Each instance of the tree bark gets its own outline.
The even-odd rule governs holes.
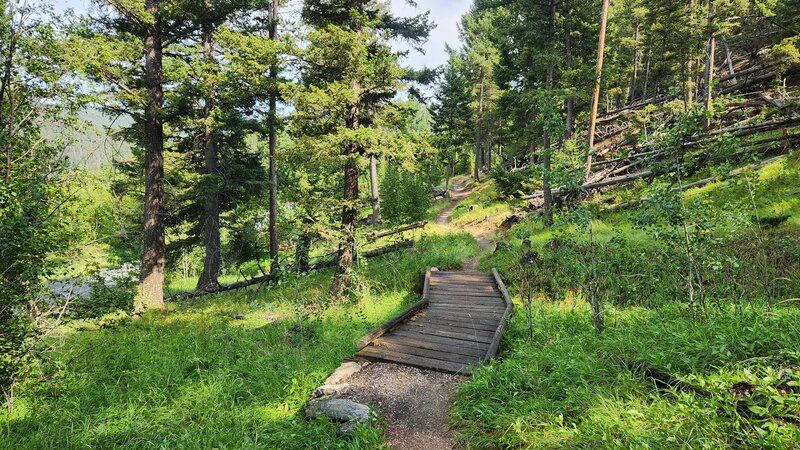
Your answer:
[[[480,181],[480,169],[483,163],[482,159],[482,122],[484,107],[485,74],[481,68],[479,94],[479,106],[476,127],[475,159],[474,177],[476,181]]]
[[[344,204],[342,214],[342,236],[338,253],[336,270],[330,292],[331,296],[336,299],[350,296],[353,280],[352,273],[355,257],[355,239],[357,223],[357,203],[359,196],[359,179],[358,166],[355,159],[361,152],[357,143],[351,143],[341,152],[345,160],[343,170],[344,192]],[[347,127],[353,130],[358,130],[360,123],[360,107],[357,102],[351,106],[346,122]],[[355,98],[359,98],[361,94],[360,83],[356,81],[351,83],[350,90],[355,93]]]
[[[551,157],[552,151],[549,125],[545,123],[543,133],[543,156],[542,161],[544,174],[543,179],[544,207],[544,222],[545,226],[552,226],[554,222],[553,205],[553,198],[551,188]],[[555,36],[555,25],[557,6],[555,0],[551,0],[550,5],[549,28],[548,34],[549,42],[553,43]],[[546,88],[549,92],[553,87],[554,70],[555,70],[552,60],[548,65],[546,79]]]
[[[277,275],[279,268],[279,244],[277,232],[278,208],[278,186],[276,154],[277,150],[277,95],[278,67],[274,65],[270,68],[271,90],[269,101],[269,206],[270,210],[269,217],[270,268],[270,274]],[[279,17],[278,0],[271,0],[269,8],[269,38],[274,41],[278,39],[278,21]]]
[[[571,14],[571,4],[567,2],[564,9],[565,31],[564,37],[565,47],[565,61],[566,69],[569,73],[572,69],[572,51],[571,28],[570,16]],[[574,132],[575,99],[571,94],[566,100],[566,107],[565,130],[564,141],[570,140]]]
[[[4,66],[4,71],[2,81],[0,84],[0,102],[4,96],[8,96],[9,110],[6,125],[8,129],[8,141],[6,145],[5,152],[6,161],[4,178],[7,183],[11,181],[12,175],[12,167],[15,121],[15,102],[13,86],[13,71],[17,40],[16,29],[14,24],[15,8],[15,4],[13,1],[8,3],[9,13],[9,35],[8,52]]]
[[[634,102],[636,97],[637,89],[638,77],[638,73],[640,54],[639,48],[640,26],[640,22],[638,19],[636,22],[634,34],[634,43],[633,66],[633,70],[628,102],[629,104]]]
[[[712,103],[713,99],[713,87],[715,51],[716,44],[715,25],[715,21],[714,0],[708,0],[708,25],[709,29],[708,34],[707,59],[705,78],[706,96],[705,103],[707,116],[706,121],[706,128],[711,128],[711,115],[713,107]]]
[[[206,99],[203,113],[204,123],[204,156],[205,172],[208,177],[205,196],[204,213],[204,241],[205,251],[204,266],[196,288],[199,291],[207,290],[212,291],[219,288],[218,279],[221,269],[220,211],[219,188],[218,151],[215,128],[212,124],[214,111],[216,105],[216,88],[213,79],[214,73],[209,76],[208,95]],[[216,66],[213,50],[213,26],[208,23],[203,32],[204,57],[210,65]]]
[[[609,0],[603,0],[601,15],[601,19],[596,68],[596,74],[590,118],[589,135],[589,150],[587,156],[585,170],[585,180],[588,182],[592,167],[592,156],[594,148],[597,114],[600,92],[602,81],[602,74],[606,31],[609,5]],[[649,68],[649,57],[648,59],[648,70]]]
[[[144,43],[145,63],[145,77],[148,95],[145,111],[144,136],[145,164],[144,229],[143,236],[143,251],[141,265],[141,277],[134,303],[134,312],[138,313],[153,309],[162,309],[164,305],[163,285],[164,281],[165,257],[164,208],[164,163],[163,156],[164,134],[162,113],[163,101],[163,47],[158,0],[146,0],[146,9],[155,19],[153,24],[146,26]]]
[[[694,87],[693,85],[694,57],[694,39],[689,39],[688,51],[688,55],[686,63],[686,76],[684,90],[684,99],[685,109],[688,110],[694,100],[693,91]],[[689,0],[689,26],[694,27],[695,0]]]
[[[370,224],[377,225],[382,223],[380,204],[379,182],[378,177],[377,157],[374,154],[370,156],[369,164],[370,172],[371,198],[372,208],[372,215],[370,219]]]

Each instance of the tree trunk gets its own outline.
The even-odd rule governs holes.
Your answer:
[[[564,32],[565,51],[565,65],[567,73],[572,71],[572,52],[571,29],[570,14],[571,16],[571,6],[569,2],[566,2],[564,9],[565,33]],[[571,94],[566,100],[566,107],[565,130],[564,141],[570,140],[574,132],[574,109],[575,99]]]
[[[634,34],[634,43],[633,66],[633,71],[628,103],[633,103],[636,98],[638,78],[638,73],[640,54],[639,47],[640,25],[640,21],[637,20],[636,22]]]
[[[552,151],[549,125],[545,122],[543,137],[543,168],[544,173],[543,178],[544,206],[544,224],[549,227],[553,225],[554,221],[553,206],[553,198],[551,188],[551,157]],[[549,42],[553,43],[555,36],[556,4],[556,0],[551,0],[550,5],[549,30],[548,34]],[[546,82],[546,88],[548,92],[553,88],[554,66],[552,62],[550,62],[547,69]]]
[[[13,75],[14,59],[16,51],[17,37],[17,31],[14,24],[15,8],[15,4],[13,1],[8,3],[9,27],[8,31],[9,35],[8,52],[4,66],[3,77],[0,83],[0,102],[2,102],[3,97],[7,95],[9,108],[8,116],[5,125],[8,129],[8,140],[5,150],[5,171],[4,178],[7,184],[11,181],[12,175],[12,168],[15,122],[15,102],[13,86]]]
[[[687,69],[684,91],[684,99],[685,109],[688,110],[691,106],[694,100],[693,92],[694,86],[693,87],[694,53],[694,39],[689,38],[688,55],[686,66],[686,71]],[[689,5],[689,26],[694,27],[695,7],[695,0],[690,0]]]
[[[300,273],[308,272],[310,268],[309,259],[309,255],[312,243],[312,234],[308,231],[308,227],[314,223],[309,217],[304,217],[302,221],[305,228],[302,230],[297,243],[295,257],[295,270]]]
[[[589,136],[589,150],[586,161],[585,172],[585,180],[588,182],[592,167],[592,156],[594,149],[595,134],[600,91],[602,82],[602,75],[606,30],[609,5],[609,0],[603,0],[601,15],[601,22],[598,46],[595,83],[590,117]],[[648,69],[649,67],[649,57],[648,59]]]
[[[709,29],[708,34],[707,59],[705,78],[706,98],[705,104],[707,113],[706,124],[707,129],[711,127],[711,115],[713,107],[712,103],[713,99],[713,87],[715,51],[716,44],[715,25],[715,21],[714,0],[708,0],[708,25]]]
[[[649,47],[647,51],[645,74],[642,97],[643,101],[648,99],[648,91],[650,78],[651,56],[651,52]]]
[[[351,143],[342,151],[345,161],[343,169],[344,193],[344,204],[342,214],[342,236],[338,253],[336,270],[330,292],[331,296],[336,299],[344,298],[350,295],[353,281],[352,272],[355,259],[355,239],[357,223],[357,203],[359,196],[359,179],[358,166],[355,159],[361,153],[357,143]],[[358,130],[360,123],[360,108],[358,103],[351,105],[346,124],[351,130]],[[360,82],[352,82],[350,88],[356,98],[360,98],[361,92]]]
[[[214,74],[210,74],[208,84],[209,91],[205,103],[203,112],[204,126],[204,156],[205,172],[207,176],[204,210],[204,240],[205,254],[203,270],[196,287],[196,291],[216,291],[219,287],[218,279],[221,269],[220,211],[219,188],[218,151],[213,115],[216,104],[216,88],[213,80]],[[212,67],[216,67],[216,62],[214,58],[213,25],[208,24],[204,27],[203,36],[204,57]]]
[[[479,96],[479,105],[478,114],[476,122],[476,132],[475,155],[475,160],[474,177],[476,181],[480,181],[480,169],[483,163],[482,158],[482,121],[484,106],[485,76],[481,68]]]
[[[155,18],[154,23],[146,27],[145,46],[145,75],[148,97],[145,109],[144,138],[145,162],[145,181],[143,251],[141,265],[141,277],[134,304],[134,309],[137,314],[149,309],[160,309],[164,307],[163,292],[165,261],[164,202],[164,163],[163,156],[164,134],[162,114],[163,100],[163,75],[162,70],[163,48],[158,0],[147,0],[145,10]]]
[[[279,268],[279,244],[277,232],[278,206],[278,186],[276,152],[277,148],[277,95],[278,67],[274,65],[270,69],[270,78],[272,83],[269,101],[269,204],[270,211],[269,220],[270,264],[270,275],[277,275]],[[270,24],[269,31],[269,38],[274,41],[278,38],[278,21],[279,17],[278,6],[278,0],[271,0],[269,15]]]
[[[722,39],[724,44],[726,52],[726,59],[729,73],[727,78],[730,78],[733,85],[738,84],[738,81],[735,75],[736,75],[732,59],[733,56],[726,39]]]
[[[380,204],[380,199],[378,173],[377,158],[375,155],[370,155],[369,163],[370,173],[371,196],[372,210],[372,215],[369,222],[374,225],[378,225],[382,223]]]

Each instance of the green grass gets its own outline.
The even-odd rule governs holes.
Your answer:
[[[0,449],[72,448],[375,448],[383,444],[381,433],[364,429],[348,440],[337,435],[336,425],[302,418],[301,408],[311,393],[345,357],[353,356],[358,338],[420,298],[422,276],[426,267],[456,268],[479,251],[476,242],[467,234],[425,237],[415,249],[369,261],[357,271],[362,293],[356,303],[327,307],[320,302],[330,282],[330,271],[298,278],[260,291],[250,290],[170,305],[168,310],[111,328],[67,329],[49,343],[56,349],[44,356],[38,376],[19,388],[15,409],[0,412]],[[244,320],[234,320],[236,314],[244,314]]]
[[[800,376],[800,355],[796,343],[800,341],[800,310],[785,308],[770,316],[759,309],[721,313],[699,323],[692,322],[683,308],[672,306],[657,310],[636,308],[611,312],[608,329],[600,335],[591,328],[588,307],[569,303],[534,305],[534,337],[529,340],[524,311],[520,307],[506,339],[506,349],[502,359],[482,368],[460,389],[452,415],[459,439],[469,448],[790,448],[800,442],[800,428],[795,422],[800,416],[800,394],[783,397],[773,388],[786,373]],[[652,381],[625,368],[624,362],[644,361],[713,392],[715,398],[706,399],[683,393],[655,391]],[[756,395],[744,403],[744,412],[736,410],[736,401],[727,389],[740,380],[757,385]]]
[[[587,232],[562,221],[553,229],[545,229],[537,217],[531,217],[502,236],[497,252],[482,256],[480,269],[498,267],[517,304],[517,314],[505,339],[501,359],[479,369],[460,390],[451,416],[459,441],[467,448],[795,448],[800,440],[800,387],[793,381],[795,392],[782,396],[774,387],[789,375],[800,379],[800,312],[795,301],[781,302],[768,314],[758,268],[759,245],[749,220],[753,214],[746,185],[734,179],[687,191],[687,202],[704,202],[725,214],[742,216],[747,220],[719,223],[721,240],[706,243],[701,258],[706,317],[694,322],[688,309],[684,257],[680,246],[671,246],[632,224],[630,210],[603,211],[592,220],[598,262],[600,294],[607,308],[606,329],[601,335],[592,328],[589,308],[583,294],[590,266]],[[800,173],[796,162],[788,158],[760,169],[756,200],[760,216],[786,218],[781,224],[765,226],[770,258],[775,258],[780,279],[777,302],[800,293],[800,227]],[[713,399],[655,390],[652,381],[626,368],[624,362],[643,361],[713,392]],[[615,189],[594,199],[596,211],[605,205],[646,197],[642,184]],[[525,312],[519,299],[524,281],[533,285],[536,299],[532,307],[533,336],[529,338]],[[734,399],[729,389],[738,381],[755,384],[756,392],[745,400]],[[488,188],[471,201],[483,210],[493,208],[495,192]],[[518,263],[526,251],[524,240],[529,240],[538,258],[523,271]],[[733,282],[739,283],[740,298],[733,298]],[[471,212],[462,210],[460,218]]]

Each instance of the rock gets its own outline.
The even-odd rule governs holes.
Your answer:
[[[354,421],[348,421],[340,425],[339,431],[341,435],[346,436],[350,436],[354,434],[359,423],[360,422]]]
[[[236,313],[238,314],[235,314],[231,317],[235,320],[243,320],[245,319],[245,315],[241,313]]]
[[[344,399],[328,398],[312,399],[307,403],[305,409],[306,416],[310,418],[317,418],[324,416],[337,421],[344,422],[353,421],[361,423],[369,421],[369,408],[365,405]]]
[[[469,211],[473,211],[477,209],[477,205],[473,205],[475,204],[469,206]]]
[[[328,377],[322,385],[332,385],[341,384],[342,381],[360,371],[362,366],[356,362],[345,362],[334,371],[333,374]]]
[[[330,385],[326,384],[321,386],[317,388],[313,395],[314,398],[334,396],[340,396],[346,393],[349,388],[349,384],[334,384]]]

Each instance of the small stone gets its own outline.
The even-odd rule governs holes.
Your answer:
[[[237,313],[232,316],[232,318],[235,320],[243,320],[245,319],[245,315],[241,313]]]
[[[334,384],[330,385],[326,384],[321,386],[315,391],[313,396],[314,398],[323,397],[336,396],[340,396],[346,393],[349,388],[349,384]]]
[[[369,421],[369,408],[365,405],[344,399],[337,399],[323,398],[309,401],[306,405],[305,410],[307,417],[312,418],[317,418],[324,416],[334,420],[342,422],[351,421],[356,421],[360,423]]]
[[[351,376],[360,371],[362,366],[356,362],[345,362],[334,371],[333,374],[328,377],[322,385],[332,385],[341,384],[341,382]]]

